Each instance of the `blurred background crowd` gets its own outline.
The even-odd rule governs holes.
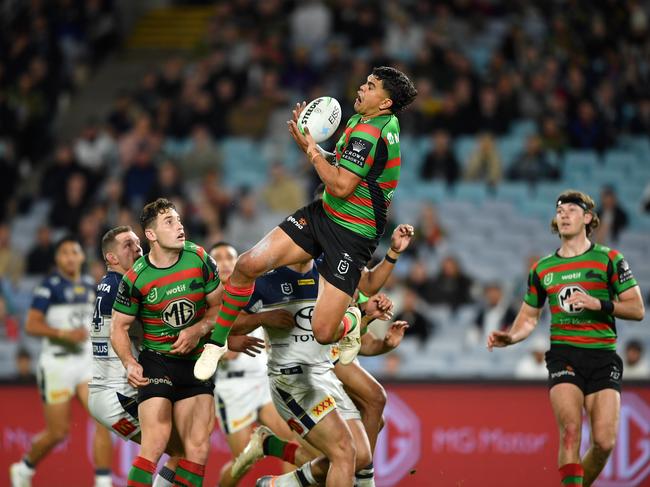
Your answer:
[[[327,94],[336,97],[349,117],[356,91],[374,66],[394,65],[410,75],[420,92],[415,104],[401,115],[402,176],[390,215],[392,224],[411,223],[417,228],[414,243],[400,259],[386,292],[394,300],[397,317],[411,323],[404,344],[390,356],[365,360],[366,367],[379,375],[397,378],[544,378],[543,351],[548,347],[548,312],[533,338],[506,353],[488,354],[483,343],[491,330],[510,326],[524,295],[528,267],[559,244],[549,228],[556,195],[569,186],[590,193],[597,202],[602,225],[593,239],[622,251],[650,302],[650,7],[648,0],[574,0],[539,2],[485,0],[411,1],[317,0],[238,0],[211,2],[145,2],[132,26],[127,22],[136,7],[116,0],[2,1],[0,43],[0,377],[30,382],[39,343],[24,334],[23,323],[34,286],[53,268],[53,244],[62,234],[77,234],[86,252],[85,270],[98,281],[105,270],[98,245],[104,230],[125,223],[141,232],[136,219],[143,204],[159,196],[172,199],[182,215],[189,239],[205,246],[225,239],[244,252],[284,217],[311,199],[319,179],[289,138],[285,122],[294,103]],[[625,353],[627,378],[650,378],[644,350],[650,346],[649,318],[644,323],[619,323],[620,353]],[[146,26],[168,18],[175,20],[164,33],[148,32]],[[121,77],[120,65],[135,65],[134,75]],[[391,227],[377,253],[379,259],[389,240]],[[181,9],[195,20],[182,21]],[[323,144],[330,150],[336,137]]]

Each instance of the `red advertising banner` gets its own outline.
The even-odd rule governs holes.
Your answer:
[[[486,383],[465,384],[408,384],[387,386],[389,397],[386,412],[386,426],[380,437],[374,461],[377,486],[504,487],[514,486],[543,487],[560,485],[556,462],[557,434],[545,386],[498,385]],[[623,395],[618,443],[611,458],[596,487],[631,487],[650,486],[650,388],[626,386]],[[87,487],[92,485],[91,445],[93,425],[80,407],[76,406],[73,412],[73,425],[69,439],[39,466],[33,483],[34,487]],[[0,479],[7,479],[8,465],[19,458],[28,446],[30,438],[43,427],[42,409],[36,389],[21,387],[0,387],[1,418],[0,459]],[[114,439],[114,485],[125,486],[125,478],[138,445]],[[206,486],[215,486],[219,470],[228,457],[225,439],[216,431],[212,438],[212,452],[207,471]],[[268,459],[259,464],[240,484],[245,487],[252,486],[259,475],[279,472],[279,463]],[[588,428],[584,427],[583,448],[588,446]],[[57,481],[65,471],[66,483]]]

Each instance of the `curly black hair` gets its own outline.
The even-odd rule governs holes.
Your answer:
[[[388,93],[393,103],[390,109],[392,113],[398,113],[412,103],[418,93],[412,81],[402,72],[392,67],[383,66],[381,67],[375,67],[372,72],[373,76],[382,81],[383,87]]]

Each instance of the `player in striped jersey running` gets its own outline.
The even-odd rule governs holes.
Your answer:
[[[546,354],[551,403],[560,431],[559,454],[558,464],[563,486],[591,486],[604,467],[613,448],[617,437],[623,364],[616,352],[616,336],[615,318],[641,321],[644,315],[644,307],[640,290],[627,263],[618,251],[591,242],[588,238],[599,223],[592,198],[582,192],[570,190],[559,195],[556,204],[556,215],[552,222],[552,230],[560,235],[561,245],[556,252],[538,261],[531,269],[528,282],[528,291],[514,324],[509,331],[494,331],[488,338],[488,348],[503,347],[520,342],[529,336],[538,322],[542,307],[548,297],[551,314],[551,348]],[[584,407],[591,426],[591,445],[584,457],[580,458],[582,415]]]
[[[298,105],[293,112],[293,120],[288,122],[290,133],[316,170],[325,187],[322,201],[316,201],[297,211],[269,233],[254,247],[240,256],[229,282],[224,286],[225,294],[212,335],[194,369],[196,378],[206,380],[214,374],[220,357],[226,352],[225,342],[233,322],[252,294],[255,279],[271,269],[298,263],[324,255],[320,268],[319,294],[312,321],[315,339],[321,344],[340,343],[342,364],[348,364],[355,358],[361,345],[358,308],[348,308],[364,267],[372,255],[385,228],[387,212],[400,177],[400,128],[396,114],[411,103],[417,94],[415,87],[405,74],[391,67],[376,67],[360,87],[354,105],[355,114],[350,119],[336,146],[333,165],[324,155],[307,130],[303,136],[296,123],[302,107]]]

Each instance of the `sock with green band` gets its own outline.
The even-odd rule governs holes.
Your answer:
[[[127,487],[146,487],[152,485],[152,478],[156,468],[156,464],[142,457],[138,456],[134,460],[128,475]]]
[[[357,317],[352,313],[348,311],[346,311],[342,320],[343,324],[343,332],[340,338],[342,338],[355,329],[358,325],[357,321]]]
[[[272,435],[265,438],[262,445],[264,454],[268,456],[272,456],[284,460],[284,461],[295,465],[295,454],[299,445],[294,442],[287,442],[273,435]]]
[[[229,283],[224,285],[223,301],[219,309],[215,326],[211,334],[210,341],[220,346],[225,346],[231,328],[239,313],[247,304],[254,289],[254,285],[249,287],[243,287],[231,286]]]
[[[584,470],[581,464],[566,464],[559,468],[562,481],[562,487],[583,487],[583,482]]]
[[[174,484],[175,486],[190,487],[202,487],[205,473],[205,466],[182,458],[179,462],[175,472]]]

